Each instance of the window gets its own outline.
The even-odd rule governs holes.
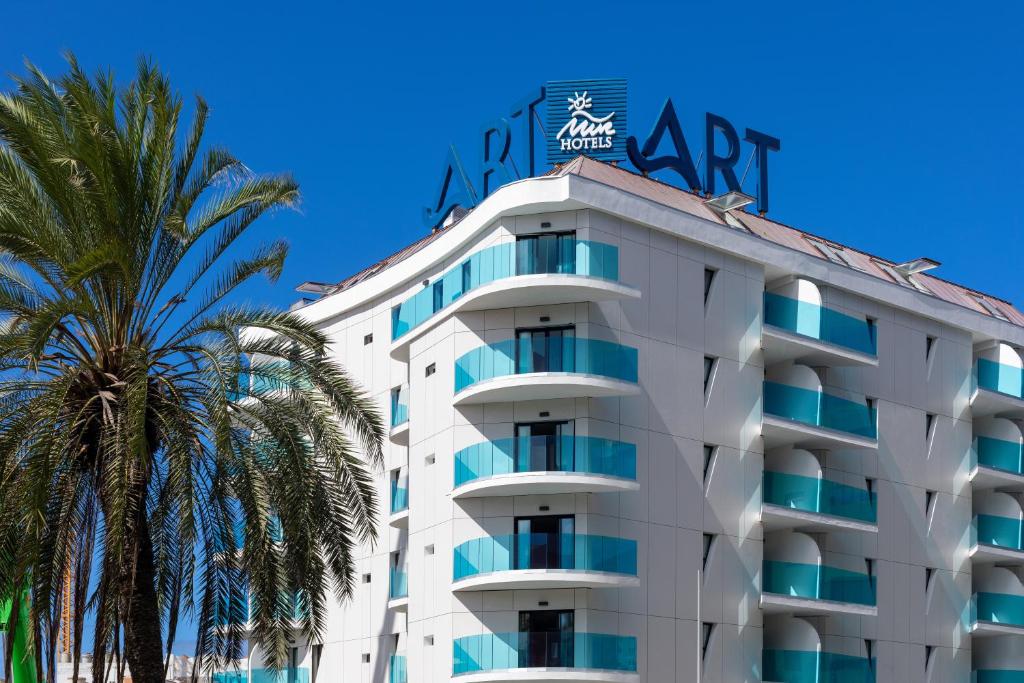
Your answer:
[[[472,261],[468,260],[461,265],[461,293],[469,292],[472,288]]]
[[[370,663],[370,653],[363,653],[362,656],[362,663],[366,664]]]
[[[926,520],[930,520],[936,499],[936,491],[928,490],[925,493],[925,514]]]
[[[362,583],[367,584],[371,583],[372,578],[372,574],[368,573],[366,573],[362,575]]]
[[[428,635],[424,637],[424,644],[428,646],[432,646],[434,643],[434,639],[433,635]]]
[[[441,310],[444,305],[444,294],[443,279],[435,282],[432,289],[432,311],[435,313]]]
[[[704,375],[703,379],[704,391],[706,394],[713,373],[713,369],[715,365],[715,358],[707,356],[704,359]]]
[[[701,653],[702,661],[706,658],[706,655],[709,644],[714,632],[715,624],[707,622],[702,622],[702,649]]]
[[[516,274],[571,273],[575,271],[575,247],[576,241],[574,232],[519,236],[516,242]]]
[[[927,361],[931,360],[932,353],[935,347],[937,339],[934,336],[926,335],[925,356]]]
[[[821,239],[805,236],[806,241],[816,248],[825,258],[834,263],[860,270],[864,270],[858,266],[841,246],[827,242]]]
[[[435,362],[430,364],[425,367],[425,377],[429,377],[436,373],[436,366]]]
[[[709,268],[705,268],[704,275],[704,304],[706,307],[708,300],[710,291],[717,272],[715,269]]]
[[[890,277],[894,282],[903,286],[913,287],[919,291],[928,294],[932,293],[923,284],[912,275],[900,273],[896,268],[889,264],[878,260],[873,260],[873,263]]]
[[[703,536],[703,546],[702,569],[706,569],[710,553],[714,543],[715,535],[705,533]]]
[[[550,372],[572,372],[575,368],[575,348],[574,341],[575,331],[573,326],[517,329],[516,358],[517,373]]]
[[[925,590],[927,594],[930,590],[936,572],[935,568],[927,567],[925,569]]]
[[[704,481],[706,482],[709,470],[715,454],[715,447],[710,445],[704,444],[703,449],[704,456],[703,475]]]
[[[373,334],[371,333],[364,336],[364,345],[368,345],[372,343],[373,341]]]
[[[925,416],[925,436],[926,442],[930,442],[936,419],[936,415],[928,413]]]
[[[993,302],[982,296],[974,295],[973,298],[987,313],[997,318],[1005,321],[1009,319],[1002,312]]]

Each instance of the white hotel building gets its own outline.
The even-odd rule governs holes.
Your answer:
[[[581,157],[547,174],[505,185],[460,219],[295,309],[331,335],[338,359],[378,400],[392,427],[378,491],[386,509],[377,546],[360,551],[361,582],[352,601],[335,609],[323,643],[296,642],[288,680],[339,683],[535,683],[542,682],[667,683],[769,681],[792,683],[1015,683],[1024,681],[1024,544],[1022,540],[1022,359],[1024,315],[1004,301],[934,277],[927,259],[898,265],[610,165]],[[244,677],[260,678],[258,648]]]

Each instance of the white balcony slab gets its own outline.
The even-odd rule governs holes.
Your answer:
[[[639,483],[635,480],[592,474],[572,472],[517,472],[475,479],[454,489],[451,495],[454,499],[494,496],[541,495],[554,494],[595,493],[634,491],[639,489]]]
[[[407,507],[406,509],[391,513],[388,520],[390,526],[398,528],[404,528],[408,526],[409,510]]]
[[[565,668],[522,668],[470,673],[451,677],[451,683],[639,683],[639,676],[636,672],[613,671],[608,670]]]
[[[765,413],[762,419],[762,436],[767,448],[783,445],[794,445],[799,447],[815,449],[846,448],[854,448],[877,449],[877,440],[842,431],[815,426]]]
[[[877,616],[877,607],[862,604],[807,598],[770,593],[762,593],[760,603],[761,609],[767,614],[820,615],[840,615]]]
[[[485,403],[576,398],[626,396],[639,394],[640,389],[637,383],[590,374],[558,372],[541,372],[517,374],[499,377],[474,383],[456,394],[453,401],[454,405],[465,405]]]
[[[985,466],[976,466],[971,470],[970,479],[973,488],[977,490],[998,490],[1012,493],[1017,492],[1024,492],[1024,475]]]
[[[821,532],[836,531],[857,531],[869,533],[878,533],[878,525],[861,521],[770,504],[762,504],[761,521],[767,530],[798,529]]]
[[[1024,565],[1024,551],[986,544],[974,544],[968,553],[973,561],[980,564],[995,564],[1009,566]]]
[[[989,621],[975,621],[971,626],[970,631],[970,635],[976,637],[988,637],[1004,635],[1019,635],[1024,636],[1024,626],[1013,625]]]
[[[771,325],[764,325],[762,329],[762,345],[765,365],[788,361],[795,361],[812,367],[819,366],[839,367],[848,366],[877,367],[878,357],[834,344],[791,332]]]
[[[639,586],[639,577],[624,574],[572,569],[528,569],[493,572],[471,576],[452,582],[452,591],[542,589],[569,588],[619,588]]]
[[[979,387],[974,390],[971,400],[972,417],[997,416],[1004,416],[1010,418],[1024,418],[1024,400],[1010,395]]]
[[[408,444],[410,421],[407,421],[391,428],[389,433],[389,437],[392,442],[402,445]]]

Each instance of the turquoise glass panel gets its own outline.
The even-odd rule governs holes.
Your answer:
[[[402,655],[395,654],[390,656],[389,675],[389,683],[408,683],[408,675],[406,657]]]
[[[394,514],[408,509],[408,488],[400,485],[398,481],[392,479],[391,486],[391,513]]]
[[[251,673],[251,683],[310,683],[310,670],[307,668],[287,668],[278,670],[267,668],[253,669]]]
[[[638,355],[636,349],[607,341],[575,337],[550,337],[542,341],[509,339],[474,349],[460,357],[455,364],[455,389],[456,393],[478,382],[499,377],[535,372],[535,367],[551,368],[556,367],[561,368],[560,372],[596,375],[629,382],[638,382]],[[522,347],[517,359],[517,345]]]
[[[637,668],[637,656],[636,637],[577,632],[567,633],[552,632],[548,633],[506,633],[473,635],[455,639],[453,649],[453,675],[490,671],[529,668],[532,663],[543,663],[546,668],[569,668],[635,672]]]
[[[227,671],[215,672],[211,674],[211,683],[247,683],[248,677],[247,672],[242,670],[236,671]]]
[[[876,495],[864,489],[835,482],[829,480],[777,472],[764,471],[763,502],[784,507],[872,523],[877,521]]]
[[[972,621],[986,621],[1024,627],[1024,596],[1008,594],[984,592],[978,592],[972,600]]]
[[[978,358],[977,363],[977,382],[979,387],[1020,398],[1024,397],[1024,369],[983,358]]]
[[[1024,449],[1020,443],[978,435],[975,439],[975,447],[978,465],[989,467],[1009,472],[1020,474],[1024,473]]]
[[[454,460],[456,487],[478,479],[517,472],[559,471],[617,477],[632,480],[636,479],[636,445],[612,440],[586,436],[525,436],[484,442],[472,445],[455,453]],[[542,461],[532,458],[531,454],[538,451],[553,453],[553,460]]]
[[[764,413],[818,427],[827,428],[873,439],[877,437],[876,424],[876,411],[862,402],[854,401],[807,389],[769,381],[764,381],[763,408]]]
[[[391,392],[391,427],[393,428],[408,422],[409,418],[409,388],[404,386]]]
[[[493,246],[475,253],[449,270],[422,290],[392,309],[392,340],[396,340],[467,293],[481,286],[512,276],[557,273],[581,275],[618,282],[618,249],[612,245],[570,238],[551,240],[551,249],[539,249],[536,240],[521,240]]]
[[[237,624],[244,624],[248,622],[249,618],[249,611],[248,598],[247,597],[241,597],[229,603],[222,603],[227,605],[227,609],[218,612],[214,620],[218,626],[227,626]],[[226,673],[234,673],[232,672],[223,672]]]
[[[392,566],[390,570],[389,583],[389,597],[392,599],[408,597],[408,576],[404,567],[396,567]]]
[[[1001,547],[1016,550],[1024,550],[1022,542],[1022,520],[986,514],[978,514],[974,520],[975,537],[977,543]]]
[[[766,291],[764,295],[764,323],[801,335],[870,355],[877,355],[877,343],[874,326],[868,324],[866,320],[855,317],[824,307]]]
[[[989,669],[972,671],[972,683],[1024,683],[1024,670],[1009,670]]]
[[[875,584],[873,578],[866,574],[822,565],[795,563],[776,561],[765,561],[763,565],[762,592],[794,597],[852,603],[872,606],[876,604]]]
[[[535,533],[485,537],[461,543],[454,551],[454,581],[481,574],[524,569],[569,569],[607,572],[637,576],[637,544],[634,540],[602,536],[579,534],[545,534]]]
[[[762,680],[777,683],[873,683],[875,679],[875,670],[874,661],[867,658],[826,652],[764,649],[762,655]]]

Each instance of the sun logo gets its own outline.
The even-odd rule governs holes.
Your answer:
[[[566,98],[569,103],[568,110],[576,112],[577,111],[583,111],[592,107],[592,98],[588,96],[588,91],[586,91],[581,95],[576,91],[574,91],[574,98]]]

